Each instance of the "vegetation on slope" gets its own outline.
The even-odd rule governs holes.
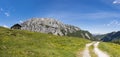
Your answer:
[[[1,27],[0,28],[0,57],[75,57],[77,51],[79,50],[83,50],[85,46],[86,42],[87,43],[91,41],[87,40],[81,38],[67,37],[56,36],[48,34],[39,33],[35,32],[32,32],[20,30],[13,30]]]
[[[94,38],[91,33],[90,33],[87,31],[80,30],[72,33],[68,32],[67,36],[75,37],[79,37],[84,38],[82,37],[89,39],[90,36],[90,40],[94,40]],[[88,36],[85,35],[88,34]]]
[[[99,48],[102,50],[106,51],[110,56],[111,57],[120,57],[120,45],[112,43],[108,43],[102,42],[101,44],[100,42]]]
[[[98,35],[94,36],[95,40],[100,40],[106,42],[111,42],[115,43],[120,44],[120,31],[116,31],[118,32],[113,32],[101,35]]]

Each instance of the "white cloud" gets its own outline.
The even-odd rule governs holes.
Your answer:
[[[105,19],[115,17],[119,17],[119,13],[107,12],[96,12],[98,13],[94,13],[82,14],[79,15],[81,19],[82,18],[85,19],[85,18],[94,19]]]
[[[3,27],[8,28],[10,28],[6,25],[3,25]]]
[[[23,23],[23,21],[21,20],[18,22]]]
[[[7,12],[4,13],[7,17],[11,15]]]
[[[0,13],[4,11],[2,10],[4,9],[0,8]]]
[[[54,17],[52,18],[65,19],[70,19],[68,20],[73,19],[75,19],[73,20],[78,19],[109,19],[114,17],[119,18],[120,14],[120,13],[108,12],[101,12],[87,13],[75,13],[66,12],[62,13],[56,13],[45,15],[48,17],[52,17],[50,18]]]
[[[112,2],[114,3],[112,4],[120,4],[120,0],[116,0]]]
[[[0,8],[0,11],[3,11],[3,8]]]
[[[0,8],[0,12],[6,16],[7,16],[7,17],[11,15],[7,12],[5,12],[7,11],[2,8]]]
[[[104,26],[120,26],[120,22],[116,20],[114,20],[109,23]]]

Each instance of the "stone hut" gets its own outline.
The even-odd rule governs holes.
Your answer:
[[[16,24],[12,26],[11,29],[21,29],[22,26],[20,24]]]

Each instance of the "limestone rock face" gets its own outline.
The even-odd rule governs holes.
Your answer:
[[[74,33],[78,31],[81,31],[81,29],[77,27],[71,25],[65,24],[64,24],[61,22],[57,20],[50,18],[34,18],[30,19],[20,24],[22,26],[21,29],[23,30],[27,30],[37,32],[46,33],[56,35],[62,36],[66,36],[71,33]],[[87,33],[83,33],[81,32],[83,35],[79,37],[87,37],[89,40],[91,38],[89,34]]]

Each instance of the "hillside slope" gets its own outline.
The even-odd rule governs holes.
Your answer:
[[[60,36],[56,36],[48,34],[39,33],[35,32],[32,32],[20,30],[13,30],[1,27],[0,28],[0,57],[75,57],[78,50],[83,50],[85,46],[86,43],[91,42],[87,40],[82,38],[65,37]]]
[[[120,31],[116,31],[118,32],[113,32],[101,35],[99,35],[95,36],[95,39],[100,40],[106,42],[113,42],[119,44],[120,44]]]
[[[100,42],[99,48],[102,50],[107,52],[110,56],[111,57],[120,57],[120,45],[118,44],[111,43],[103,42],[101,44]]]
[[[120,44],[120,31],[116,32],[112,32],[105,35],[101,40],[107,42],[112,42]]]

